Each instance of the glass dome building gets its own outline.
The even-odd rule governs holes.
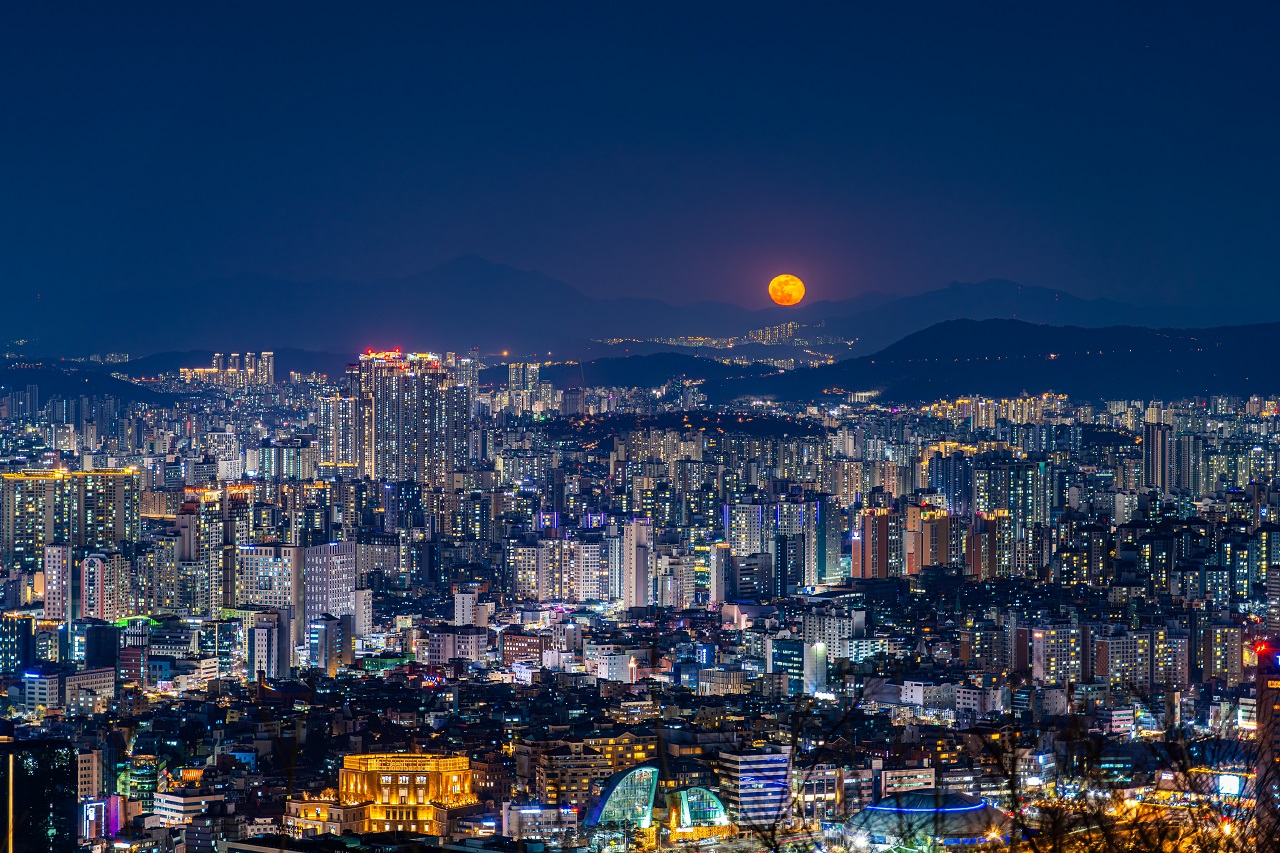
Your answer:
[[[659,769],[654,765],[642,764],[615,775],[606,781],[598,801],[589,809],[584,822],[586,826],[627,826],[637,829],[649,829],[652,825],[652,813],[658,781]]]
[[[659,784],[660,768],[651,764],[642,764],[612,776],[602,787],[599,798],[587,812],[583,826],[600,831],[593,846],[603,850],[617,847],[617,836],[631,832],[641,847],[653,846],[660,832],[673,843],[729,837],[736,834],[736,828],[729,819],[723,803],[713,792],[703,787],[693,786],[677,790],[666,789],[661,802],[656,802]]]

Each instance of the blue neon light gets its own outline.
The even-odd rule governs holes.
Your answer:
[[[984,802],[972,806],[926,809],[924,808],[890,807],[881,806],[873,804],[866,807],[867,809],[884,811],[897,812],[932,813],[941,812],[962,812],[983,809],[988,805]]]

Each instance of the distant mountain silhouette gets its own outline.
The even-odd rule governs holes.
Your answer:
[[[39,390],[39,400],[44,401],[53,397],[74,398],[81,396],[111,396],[126,402],[139,402],[153,404],[164,403],[170,399],[168,395],[160,394],[140,385],[111,376],[104,372],[80,369],[82,365],[71,367],[43,366],[0,366],[0,388],[24,390],[30,385],[36,385]]]
[[[577,364],[564,364],[543,368],[539,378],[558,388],[589,387],[657,387],[673,379],[706,380],[724,380],[755,377],[776,373],[776,369],[762,365],[727,365],[713,359],[674,353],[660,353],[651,355],[599,359]],[[507,377],[505,368],[492,368],[482,373],[482,383],[505,384]]]
[[[181,368],[202,368],[210,366],[214,350],[189,350],[180,352],[168,351],[133,359],[123,364],[96,365],[90,364],[80,365],[86,369],[99,369],[109,372],[123,373],[136,378],[152,377],[165,373],[175,373]],[[357,359],[356,353],[340,354],[290,349],[274,350],[276,374],[278,381],[284,381],[289,372],[310,373],[322,373],[332,377],[340,376],[347,364]],[[229,350],[222,351],[228,355],[233,351]]]
[[[937,290],[901,297],[880,292],[834,302],[810,301],[796,307],[755,310],[713,301],[674,306],[650,297],[602,298],[589,286],[579,289],[537,271],[527,271],[469,256],[406,277],[363,283],[332,281],[295,282],[245,275],[161,294],[137,289],[103,293],[98,300],[67,300],[14,289],[0,315],[0,338],[36,339],[22,350],[59,356],[123,350],[137,355],[191,350],[357,352],[369,347],[464,351],[478,345],[482,352],[581,358],[608,354],[593,339],[694,335],[729,336],[787,321],[823,326],[810,334],[858,339],[854,347],[838,351],[839,358],[872,353],[906,335],[947,319],[1013,318],[1058,325],[1116,325],[1183,326],[1207,320],[1179,310],[1135,306],[1113,301],[1080,299],[1064,292],[999,280],[954,284]],[[124,315],[113,306],[138,306]]]
[[[712,403],[744,397],[763,397],[788,401],[812,401],[853,391],[879,391],[883,401],[912,402],[964,395],[1014,396],[1020,393],[1063,392],[1078,400],[1127,399],[1169,399],[1216,394],[1280,394],[1280,361],[1274,358],[1274,341],[1280,338],[1280,323],[1189,329],[1112,326],[1100,328],[1040,325],[1017,320],[950,320],[911,334],[876,353],[818,368],[779,373],[764,365],[738,366],[684,353],[662,353],[561,364],[543,369],[542,377],[560,388],[584,386],[658,387],[674,377],[700,380]],[[123,365],[48,362],[38,367],[0,366],[0,386],[16,389],[38,384],[42,397],[110,394],[125,400],[157,401],[164,398],[143,387],[111,377],[112,371],[141,377],[209,363],[212,351],[164,352]],[[277,375],[293,370],[338,374],[355,355],[278,350]],[[486,370],[482,380],[499,385],[506,381],[504,368]]]
[[[853,350],[858,355],[873,353],[914,332],[948,320],[1016,319],[1031,323],[1064,326],[1098,327],[1128,325],[1152,327],[1191,325],[1205,320],[1202,315],[1192,310],[1154,306],[1138,306],[1106,299],[1083,299],[1062,291],[1025,285],[999,278],[975,283],[956,282],[945,288],[891,300],[869,309],[843,313],[838,303],[831,306],[824,333],[859,339]]]
[[[706,389],[714,401],[746,396],[764,396],[782,400],[817,400],[827,391],[879,390],[885,400],[907,402],[970,394],[1004,396],[1051,391],[1063,392],[1077,399],[1162,399],[1220,394],[1280,393],[1280,362],[1274,356],[1274,342],[1280,334],[1280,323],[1193,329],[1151,329],[1126,326],[1095,328],[1044,326],[1013,320],[953,320],[916,332],[877,353],[830,366],[753,379],[709,382]]]

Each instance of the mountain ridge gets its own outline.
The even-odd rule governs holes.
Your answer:
[[[1005,319],[979,320],[960,319],[940,323],[905,337],[877,353],[828,366],[755,379],[708,383],[708,395],[718,401],[752,396],[791,401],[818,400],[835,392],[878,391],[884,401],[911,402],[972,394],[999,396],[1056,391],[1080,400],[1174,398],[1223,394],[1280,393],[1280,364],[1274,359],[1272,342],[1280,332],[1280,323],[1182,328],[1052,326]]]
[[[245,273],[181,289],[200,298],[190,304],[176,300],[155,310],[144,339],[127,340],[131,325],[102,322],[115,305],[151,305],[154,293],[127,289],[104,293],[97,299],[59,305],[56,314],[33,293],[15,292],[0,323],[0,335],[37,340],[23,351],[62,355],[86,355],[92,352],[127,351],[139,355],[189,350],[355,352],[368,347],[463,351],[477,345],[483,353],[505,352],[521,357],[617,355],[593,340],[692,336],[727,337],[789,321],[810,325],[814,335],[855,341],[834,353],[841,358],[870,354],[915,331],[949,319],[1017,317],[1035,322],[1092,326],[1120,323],[1185,327],[1199,320],[1191,310],[1079,298],[1065,291],[997,279],[949,284],[932,290],[897,296],[877,290],[838,301],[811,300],[793,308],[771,307],[756,309],[708,300],[674,305],[647,296],[600,297],[588,286],[579,288],[544,273],[491,262],[470,254],[410,275],[361,283],[332,279],[298,282]]]

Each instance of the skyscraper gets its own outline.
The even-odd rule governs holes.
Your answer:
[[[651,602],[652,527],[648,519],[635,519],[624,525],[622,532],[622,590],[623,606],[627,608],[648,606]]]
[[[322,475],[351,477],[358,472],[360,462],[358,424],[359,398],[339,393],[319,400],[317,410],[317,435],[319,447],[318,464]]]
[[[357,422],[360,473],[376,479],[401,480],[421,479],[436,487],[445,487],[448,475],[466,462],[470,419],[470,390],[451,376],[435,354],[403,354],[397,351],[362,354],[358,367],[359,399]]]
[[[1157,489],[1162,493],[1170,491],[1173,459],[1171,449],[1172,429],[1168,424],[1147,422],[1144,426],[1143,441],[1143,481],[1145,486]]]
[[[45,618],[51,622],[65,623],[81,615],[73,611],[73,574],[76,570],[72,547],[67,544],[51,544],[44,547],[45,597]]]
[[[4,561],[30,572],[42,568],[45,546],[58,543],[81,546],[96,550],[115,550],[121,542],[137,540],[140,534],[140,504],[141,480],[139,472],[133,469],[102,469],[90,471],[39,470],[5,474],[0,482],[0,538]]]
[[[94,553],[86,556],[81,563],[81,575],[82,617],[97,619],[111,622],[131,614],[129,562],[121,553],[114,552],[109,554]]]
[[[28,571],[40,570],[45,546],[54,543],[74,544],[74,521],[79,512],[75,491],[68,473],[60,471],[26,471],[2,474],[0,494],[0,529],[4,563]]]

